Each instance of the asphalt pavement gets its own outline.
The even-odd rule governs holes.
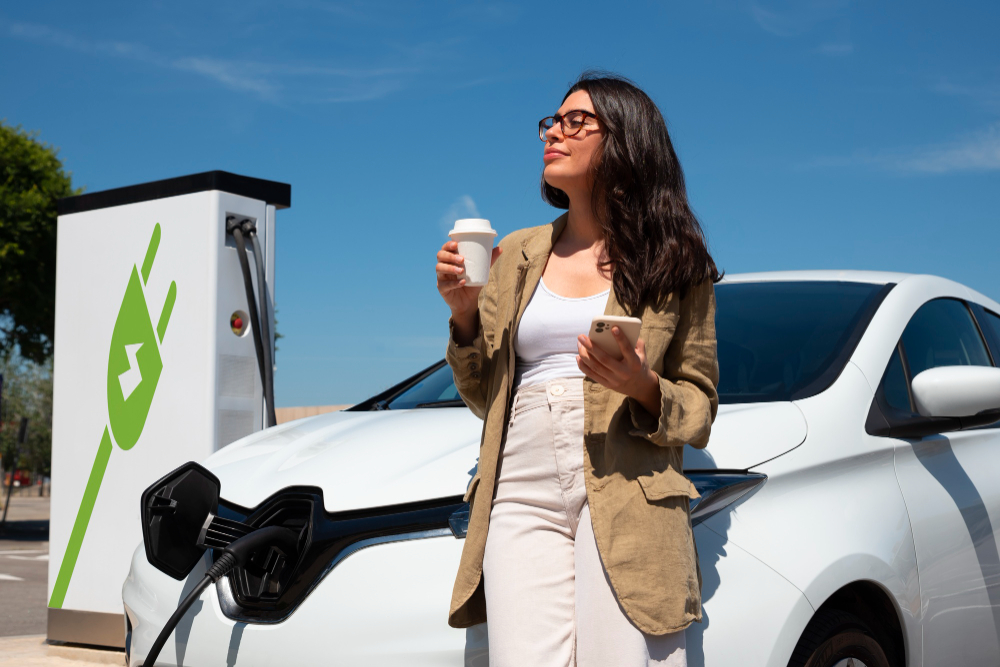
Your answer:
[[[45,634],[47,617],[47,579],[49,550],[48,535],[49,513],[49,498],[14,496],[10,500],[6,523],[0,530],[0,637]]]
[[[15,495],[11,498],[6,523],[0,530],[0,667],[83,667],[102,665],[124,665],[124,652],[115,650],[102,650],[59,643],[49,644],[45,639],[47,616],[47,573],[49,553],[49,497]]]

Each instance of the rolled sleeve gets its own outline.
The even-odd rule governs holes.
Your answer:
[[[707,446],[712,424],[719,408],[717,388],[719,377],[715,328],[715,309],[714,286],[710,279],[691,289],[681,303],[677,328],[664,356],[663,373],[657,377],[661,394],[661,410],[658,416],[651,415],[636,399],[628,398],[631,419],[634,427],[630,432],[660,446],[682,446],[686,444],[699,448]]]
[[[486,385],[483,380],[486,375],[484,367],[484,355],[485,340],[481,323],[476,336],[470,345],[458,345],[455,339],[455,327],[453,319],[449,317],[449,338],[446,353],[446,361],[452,369],[455,384],[459,394],[474,414],[484,419],[486,404]]]
[[[452,369],[455,383],[459,394],[473,413],[481,419],[485,419],[488,405],[488,391],[493,352],[491,343],[496,311],[497,278],[496,265],[491,269],[489,281],[480,294],[479,300],[478,329],[475,339],[468,345],[459,345],[456,341],[454,319],[449,317],[449,337],[446,352],[446,361]]]

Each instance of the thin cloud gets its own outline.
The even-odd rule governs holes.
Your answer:
[[[923,146],[914,149],[859,153],[849,156],[837,156],[818,158],[803,166],[807,168],[872,166],[887,171],[902,173],[942,174],[960,172],[979,172],[1000,170],[1000,122],[977,132],[971,133],[952,141]]]
[[[814,51],[826,56],[841,57],[853,54],[854,45],[850,37],[849,0],[750,0],[749,11],[759,28],[775,36],[788,39],[802,37],[818,31],[821,24],[830,24],[823,28],[828,34],[825,41]]]
[[[397,80],[387,80],[364,83],[357,85],[352,85],[331,88],[321,92],[315,92],[312,101],[314,103],[339,103],[362,102],[382,98],[403,88],[404,82]]]
[[[205,57],[189,57],[172,61],[169,66],[176,70],[195,73],[216,81],[233,90],[255,93],[265,99],[273,99],[280,87],[274,83],[262,77],[254,77],[240,70],[247,68],[245,64]]]
[[[972,134],[953,142],[928,147],[915,151],[911,154],[883,160],[888,167],[903,171],[933,173],[944,173],[964,171],[989,171],[1000,170],[1000,123],[996,123],[985,130]]]
[[[750,2],[750,12],[759,27],[772,34],[782,37],[793,37],[807,33],[820,23],[842,15],[849,7],[849,0],[791,0],[784,2],[768,2],[769,7],[758,1]]]
[[[972,84],[958,83],[951,81],[941,81],[930,88],[934,92],[944,95],[968,99],[989,109],[1000,109],[1000,84],[994,83],[980,83]]]
[[[402,67],[351,68],[312,64],[272,63],[224,59],[207,56],[169,57],[155,52],[142,44],[113,41],[92,41],[43,25],[11,22],[6,24],[7,32],[12,37],[26,41],[53,46],[85,54],[115,57],[139,62],[158,68],[197,75],[219,84],[228,89],[252,94],[266,101],[276,101],[290,97],[289,87],[297,87],[298,80],[309,79],[308,94],[293,95],[301,101],[330,103],[366,101],[383,97],[402,88],[401,76],[419,71],[416,66]],[[343,84],[324,84],[324,80],[349,81]]]

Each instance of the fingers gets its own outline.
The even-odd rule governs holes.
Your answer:
[[[491,265],[490,263],[491,268],[495,263],[502,252],[502,248],[498,246],[493,248],[491,258]],[[457,248],[457,243],[456,246]]]
[[[577,359],[578,366],[585,375],[595,381],[605,386],[610,388],[612,384],[611,380],[605,373],[603,369],[599,368],[581,355]]]
[[[465,279],[457,280],[454,279],[446,282],[438,282],[438,288],[440,293],[445,294],[464,287],[466,283]]]
[[[444,262],[440,262],[436,265],[435,270],[439,277],[444,278],[453,278],[463,273],[464,269],[464,264],[457,265]]]
[[[444,265],[449,266],[456,266],[460,267],[464,266],[464,259],[461,255],[444,250],[437,252],[438,266]]]
[[[609,368],[612,364],[618,362],[609,355],[590,340],[589,336],[582,335],[578,337],[578,342],[581,348],[580,353],[584,358],[591,359],[602,367]]]
[[[612,388],[618,383],[611,381],[617,374],[607,362],[611,358],[596,346],[587,336],[581,335],[578,339],[578,363],[582,363],[581,368],[588,376],[605,386]]]
[[[437,253],[437,263],[435,269],[439,279],[445,278],[454,277],[464,272],[464,257],[458,254],[458,244],[454,241],[447,241]]]
[[[623,359],[627,362],[632,362],[636,357],[635,351],[632,347],[627,338],[622,332],[619,327],[615,326],[612,329],[612,333],[622,353]]]

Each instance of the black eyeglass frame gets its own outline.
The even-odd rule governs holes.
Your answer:
[[[599,121],[599,117],[595,113],[580,109],[572,109],[561,115],[556,114],[541,119],[538,124],[540,141],[547,141],[545,134],[552,127],[557,123],[559,124],[562,132],[565,137],[571,137],[577,135],[584,129],[586,118],[589,117]],[[583,120],[575,131],[571,132],[567,132],[564,120],[567,116],[574,113],[578,113],[583,114]],[[551,119],[552,125],[546,127],[545,123]]]

